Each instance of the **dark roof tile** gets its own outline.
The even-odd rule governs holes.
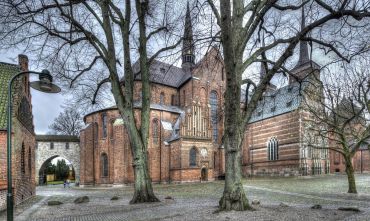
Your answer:
[[[150,66],[149,70],[150,74],[150,80],[151,82],[160,84],[176,88],[180,87],[182,84],[191,78],[191,74],[190,71],[185,71],[187,70],[156,60],[154,60]],[[139,62],[135,62],[133,66],[133,70],[135,74],[135,80],[141,80],[140,67]]]
[[[301,93],[302,94],[304,89],[309,83],[305,82],[300,83],[296,82],[281,88],[275,91],[269,92],[264,95],[263,99],[259,101],[257,107],[254,112],[249,122],[250,123],[256,122],[262,120],[282,114],[290,112],[295,110],[299,108],[301,103],[302,99]]]
[[[79,137],[75,136],[67,135],[36,135],[36,141],[41,142],[79,142]]]
[[[20,71],[20,67],[17,65],[0,62],[0,113],[0,129],[6,130],[7,112],[7,100],[8,96],[7,95],[8,83],[12,76],[16,74]]]

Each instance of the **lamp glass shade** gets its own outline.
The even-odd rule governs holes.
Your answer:
[[[30,87],[31,87],[36,90],[47,93],[59,93],[61,90],[58,86],[48,82],[42,81],[35,81],[30,83]]]

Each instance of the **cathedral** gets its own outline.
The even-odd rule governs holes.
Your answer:
[[[153,182],[160,183],[180,182],[209,181],[224,176],[224,150],[222,146],[223,119],[221,114],[225,81],[222,57],[216,48],[212,48],[199,62],[195,63],[194,47],[190,12],[188,8],[186,15],[182,56],[182,64],[181,68],[156,60],[150,65],[150,75],[151,87],[150,136],[148,148],[150,174]],[[85,127],[81,132],[80,139],[81,153],[80,168],[80,185],[120,185],[133,182],[134,176],[129,138],[117,108],[112,107],[88,114],[84,117]],[[134,96],[137,120],[140,116],[141,96],[141,80],[139,64],[135,63],[133,67],[135,73]]]
[[[188,9],[186,14],[181,68],[156,60],[150,66],[151,95],[150,128],[150,136],[148,149],[149,169],[152,181],[156,183],[172,183],[208,181],[225,178],[225,151],[222,144],[223,128],[223,103],[226,80],[224,70],[223,58],[218,49],[212,47],[196,64],[195,57],[190,13]],[[305,101],[303,102],[305,94],[319,91],[317,85],[306,82],[314,77],[318,82],[320,78],[319,66],[309,58],[307,42],[300,42],[299,62],[292,70],[288,85],[278,88],[271,83],[253,114],[246,131],[242,148],[242,155],[243,176],[256,175],[289,176],[324,174],[330,172],[329,151],[311,149],[306,143],[304,134],[308,133],[306,119],[311,116],[304,110]],[[134,175],[129,138],[122,119],[117,108],[114,106],[87,114],[84,118],[85,126],[80,135],[80,185],[121,185],[133,183]],[[139,64],[133,66],[135,73],[134,96],[136,111],[136,120],[140,117],[141,95],[141,80]]]

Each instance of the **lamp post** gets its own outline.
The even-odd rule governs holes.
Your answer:
[[[27,71],[18,73],[11,78],[8,84],[8,100],[7,133],[7,221],[13,221],[14,216],[13,209],[14,203],[13,199],[12,186],[12,156],[11,152],[12,148],[11,149],[12,141],[11,143],[12,129],[12,85],[14,80],[20,76],[27,74],[34,74],[39,75],[39,81],[29,83],[31,87],[37,90],[48,93],[58,93],[62,90],[57,86],[52,83],[52,77],[48,70],[42,70],[42,72]]]

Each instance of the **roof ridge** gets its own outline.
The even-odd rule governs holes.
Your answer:
[[[0,64],[5,65],[7,65],[15,67],[20,68],[19,64],[16,64],[4,62],[0,61]]]

